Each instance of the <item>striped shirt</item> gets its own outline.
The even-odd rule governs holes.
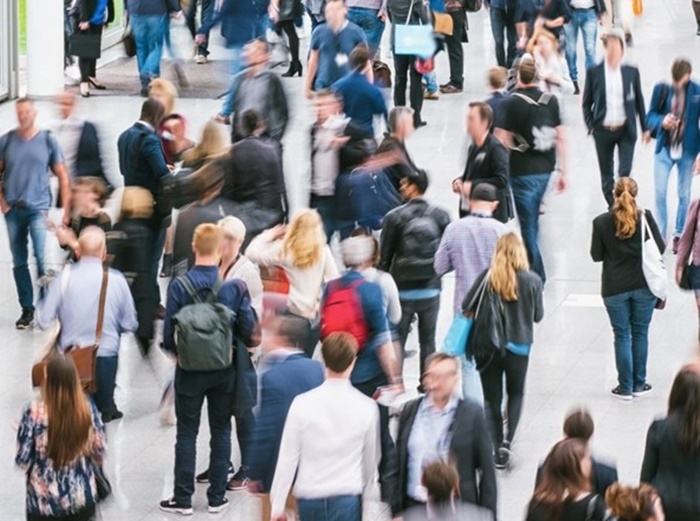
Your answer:
[[[456,280],[454,299],[454,308],[455,314],[461,312],[461,303],[480,273],[489,267],[499,238],[508,231],[507,226],[489,215],[477,214],[472,214],[457,221],[450,223],[444,233],[435,257],[434,266],[437,275],[441,276],[455,270]]]

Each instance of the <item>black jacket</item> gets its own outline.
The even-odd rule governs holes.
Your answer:
[[[260,116],[264,119],[266,127],[266,134],[277,141],[281,141],[286,129],[289,118],[287,98],[279,76],[268,69],[261,73],[267,81],[266,104],[265,110]],[[233,107],[239,107],[246,105],[241,99],[243,90],[240,88],[241,84],[250,80],[245,71],[244,71],[235,77],[232,88],[235,93]],[[233,114],[232,129],[232,142],[238,142],[242,137],[237,134],[240,124],[240,119],[243,115],[237,110]]]
[[[587,72],[582,101],[584,119],[589,132],[593,132],[602,125],[607,112],[606,95],[605,61],[593,67]],[[626,121],[626,129],[629,136],[636,141],[637,135],[637,128],[636,119],[638,118],[643,132],[647,131],[645,104],[641,84],[639,70],[635,67],[627,65],[621,65],[621,71],[623,86],[623,93]]]
[[[76,7],[79,22],[88,22],[95,13],[97,6],[97,0],[80,0]],[[112,23],[114,20],[115,13],[114,0],[107,0],[107,16],[105,20],[105,25]]]
[[[96,128],[92,123],[86,121],[84,123],[79,142],[75,162],[75,170],[74,174],[76,177],[85,176],[92,176],[99,177],[107,181],[103,166],[99,139]]]
[[[379,269],[390,273],[396,282],[399,290],[441,288],[440,278],[433,272],[432,278],[424,280],[407,282],[403,280],[401,268],[396,265],[396,259],[402,255],[402,246],[404,235],[404,228],[409,221],[426,213],[434,219],[439,229],[440,236],[438,239],[438,243],[450,221],[449,215],[442,209],[428,204],[423,198],[412,200],[389,212],[384,219],[381,239]]]
[[[508,152],[499,140],[490,133],[481,147],[472,144],[469,148],[464,172],[461,181],[471,181],[473,190],[475,185],[481,182],[486,182],[497,188],[499,205],[495,212],[494,217],[504,223],[512,216],[510,210],[509,159]],[[461,217],[468,212],[460,212]]]
[[[450,456],[453,460],[460,478],[459,488],[461,501],[485,507],[496,514],[497,500],[497,488],[495,470],[493,462],[492,447],[487,428],[483,410],[479,405],[473,402],[460,400],[456,410],[451,429]],[[397,497],[401,498],[401,511],[409,507],[407,494],[408,478],[408,441],[422,397],[406,403],[400,415],[397,442],[399,474]]]

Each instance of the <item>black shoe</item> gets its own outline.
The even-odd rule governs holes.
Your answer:
[[[111,413],[112,414],[103,414],[102,419],[103,423],[108,423],[112,421],[112,420],[116,420],[120,419],[124,416],[122,412],[115,408]]]
[[[140,91],[140,95],[141,97],[148,98],[149,96],[149,88],[147,87],[142,87]]]
[[[294,61],[296,62],[291,62],[289,68],[285,73],[281,74],[282,77],[293,77],[298,74],[299,77],[302,77],[303,67],[300,61]]]
[[[193,514],[193,510],[192,506],[187,506],[178,504],[173,498],[171,498],[160,502],[159,507],[161,511],[180,514],[185,516],[189,516]]]
[[[699,36],[700,36],[700,22],[698,22],[697,26],[697,30],[696,35]]]
[[[675,256],[678,252],[679,243],[680,241],[680,237],[674,237],[672,243],[672,252]]]
[[[578,81],[573,81],[574,91],[573,95],[578,95],[580,94],[580,90],[579,86]]]
[[[195,477],[196,482],[203,484],[209,483],[209,468]],[[234,476],[234,469],[232,463],[229,463],[229,466],[227,474],[227,482],[231,481]]]
[[[622,400],[627,401],[632,400],[633,396],[632,392],[624,389],[620,385],[611,390],[611,394],[615,397]]]
[[[229,508],[230,504],[227,498],[224,497],[222,502],[220,504],[216,505],[209,504],[207,509],[210,514],[216,514],[221,513],[225,511]]]
[[[647,395],[651,393],[652,391],[652,387],[650,384],[646,383],[644,385],[640,387],[633,390],[632,395],[635,397],[642,397]]]
[[[172,274],[172,262],[173,254],[164,254],[163,256],[162,269],[161,267],[160,277],[163,278],[170,277]]]
[[[16,329],[21,330],[25,330],[29,328],[32,324],[34,320],[34,309],[22,308],[22,313],[19,319],[15,322]]]
[[[247,489],[248,484],[250,480],[247,474],[249,468],[241,466],[234,476],[229,479],[227,486],[227,490],[232,491],[243,490]]]
[[[418,129],[427,125],[427,122],[423,120],[419,120],[421,121],[414,122],[414,125],[415,129]]]

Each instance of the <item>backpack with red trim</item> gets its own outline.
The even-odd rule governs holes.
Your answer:
[[[356,339],[360,352],[364,349],[368,339],[369,333],[362,306],[361,297],[359,293],[359,287],[365,279],[358,279],[345,286],[340,279],[328,282],[327,293],[321,309],[321,341],[334,332],[346,332]]]

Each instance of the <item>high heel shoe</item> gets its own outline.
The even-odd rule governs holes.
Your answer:
[[[106,90],[107,87],[105,85],[98,83],[95,79],[91,78],[90,77],[88,81],[90,85],[98,90]]]
[[[300,61],[294,61],[296,62],[291,62],[289,68],[286,72],[281,75],[283,77],[293,77],[298,74],[301,78],[303,70],[303,67]]]
[[[81,82],[80,85],[80,95],[85,98],[89,97],[90,95],[90,90],[89,83],[87,82]]]

